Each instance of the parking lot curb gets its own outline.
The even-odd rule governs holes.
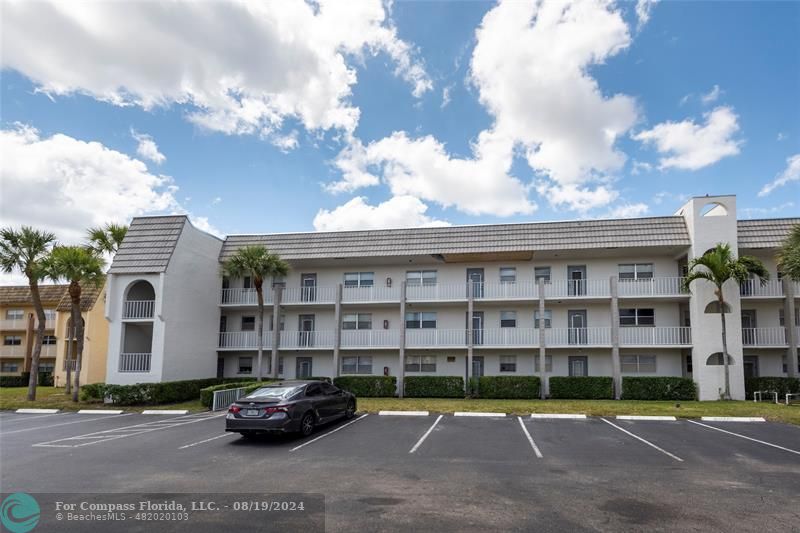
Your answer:
[[[588,417],[584,414],[558,414],[538,413],[534,413],[529,416],[535,419],[585,419]]]
[[[188,410],[144,410],[141,414],[160,415],[183,415],[188,414]]]
[[[117,415],[122,414],[124,410],[93,410],[83,409],[78,411],[78,414],[91,414],[98,415],[102,414]]]
[[[27,408],[20,408],[15,411],[16,413],[21,414],[55,414],[59,412],[59,409],[49,409]]]
[[[765,422],[766,420],[762,417],[712,417],[701,417],[701,420],[705,421],[726,422]]]
[[[507,413],[501,413],[479,412],[454,412],[454,416],[459,417],[505,417]]]
[[[633,420],[656,421],[675,421],[677,420],[675,416],[668,416],[646,415],[617,415],[615,418],[619,420]]]
[[[429,411],[379,411],[379,416],[429,416]]]

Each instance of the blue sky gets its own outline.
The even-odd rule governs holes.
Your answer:
[[[84,226],[144,214],[187,211],[200,226],[221,234],[437,224],[462,224],[672,214],[688,195],[738,194],[740,218],[800,216],[800,48],[796,44],[800,2],[662,2],[600,3],[589,8],[559,3],[560,21],[549,23],[543,7],[514,8],[487,2],[378,2],[371,13],[338,13],[323,21],[319,6],[296,5],[297,16],[276,30],[267,4],[255,10],[239,4],[221,5],[223,15],[208,20],[197,5],[178,4],[182,27],[166,38],[160,29],[171,26],[168,10],[130,4],[83,5],[80,14],[41,4],[8,3],[3,23],[2,90],[2,224],[32,224],[55,229],[64,240],[75,240]],[[214,102],[220,84],[236,99]],[[286,24],[298,24],[287,44]],[[65,19],[74,23],[74,34],[62,29]],[[586,32],[582,16],[598,22]],[[255,101],[256,114],[238,98]],[[322,84],[327,94],[306,90]],[[123,30],[127,19],[137,31]]]

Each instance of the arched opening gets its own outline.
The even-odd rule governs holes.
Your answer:
[[[136,372],[141,373],[150,371],[150,363],[152,351],[153,326],[152,322],[127,322],[123,324],[123,337],[122,350],[120,355],[118,372]]]
[[[728,212],[727,208],[721,203],[717,202],[710,202],[702,207],[700,211],[700,215],[704,217],[709,216],[727,216]]]
[[[720,303],[717,301],[712,301],[705,307],[704,312],[706,314],[720,314]],[[724,303],[723,306],[724,312],[727,314],[731,313],[731,309],[729,303]]]
[[[707,358],[706,363],[707,366],[720,366],[724,365],[723,355],[721,351],[713,353]],[[733,366],[734,362],[733,357],[728,354],[728,364]]]
[[[123,318],[134,319],[149,319],[153,317],[155,300],[155,291],[152,285],[147,281],[143,280],[139,280],[134,282],[127,288],[124,300]]]

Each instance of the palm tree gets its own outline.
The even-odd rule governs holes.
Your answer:
[[[800,281],[800,223],[793,226],[780,248],[777,255],[778,270],[791,279],[796,281]]]
[[[97,254],[107,253],[112,255],[116,253],[126,235],[128,226],[111,223],[109,223],[104,226],[91,228],[87,231],[89,243],[89,247]]]
[[[77,403],[80,384],[81,364],[84,340],[84,323],[81,316],[81,302],[82,284],[88,284],[98,287],[103,284],[105,262],[101,257],[85,247],[79,246],[55,246],[43,267],[47,276],[55,281],[64,280],[69,282],[69,292],[71,303],[71,324],[74,329],[76,338],[74,387],[72,389],[72,399]],[[70,383],[70,366],[67,366],[67,383]]]
[[[263,283],[265,278],[280,276],[284,276],[288,273],[289,265],[278,256],[269,252],[264,246],[255,245],[241,248],[232,256],[223,263],[222,270],[222,276],[238,278],[246,276],[250,276],[256,289],[259,314],[258,318],[257,335],[258,354],[257,359],[257,380],[262,381],[263,333],[264,310]],[[277,361],[271,360],[271,374],[277,378]]]
[[[38,370],[46,320],[39,293],[38,282],[43,278],[42,263],[48,256],[56,237],[53,233],[37,230],[24,225],[19,231],[11,228],[3,228],[0,232],[0,268],[4,272],[9,273],[16,269],[22,272],[27,278],[37,319],[37,325],[35,339],[31,357],[30,377],[28,387],[27,400],[32,401],[36,400],[36,391],[38,376]]]
[[[731,279],[738,284],[746,282],[753,276],[757,276],[763,286],[769,278],[769,273],[761,261],[751,256],[742,256],[737,259],[732,252],[729,244],[719,243],[713,248],[704,253],[701,257],[697,257],[691,260],[688,274],[684,281],[684,286],[688,292],[691,282],[698,280],[707,280],[716,286],[715,294],[717,298],[721,320],[724,374],[725,384],[724,399],[731,400],[725,312],[726,305],[723,292],[723,285]]]

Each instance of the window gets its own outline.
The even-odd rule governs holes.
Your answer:
[[[437,270],[422,270],[420,271],[408,271],[406,275],[407,286],[433,285],[437,284]]]
[[[543,279],[545,283],[549,283],[551,280],[551,267],[547,266],[548,267],[534,267],[534,278],[537,285],[539,280]]]
[[[241,331],[255,331],[255,316],[243,316],[241,319]]]
[[[45,319],[48,320],[55,320],[56,316],[56,310],[52,309],[46,309],[45,311],[44,309]]]
[[[277,276],[272,278],[272,287],[275,288],[285,288],[286,286],[286,282],[284,277],[282,276]]]
[[[250,276],[246,276],[243,280],[243,288],[248,289],[252,287],[251,277]]]
[[[545,355],[545,372],[552,372],[552,355]],[[539,358],[538,354],[534,356],[534,371],[539,373]]]
[[[783,355],[782,358],[782,372],[784,373],[788,373],[787,359],[787,355]],[[800,372],[800,360],[798,363],[798,372]]]
[[[405,369],[408,372],[436,372],[436,356],[407,356],[406,360]]]
[[[620,326],[653,326],[655,322],[654,313],[654,309],[650,308],[628,308],[628,309],[619,309],[620,319]]]
[[[374,272],[352,272],[344,274],[344,287],[371,287],[374,283]]]
[[[0,365],[0,372],[10,373],[18,372],[18,363],[14,362],[2,362]]]
[[[44,335],[42,341],[42,345],[56,345],[57,341],[56,337],[52,335]]]
[[[342,358],[342,374],[372,374],[372,356],[347,356]]]
[[[516,372],[516,356],[512,355],[510,356],[500,356],[500,372]]]
[[[552,328],[552,310],[545,310],[544,315],[544,328]],[[539,311],[537,309],[534,313],[534,328],[540,328],[539,318],[540,319]]]
[[[653,279],[653,263],[644,263],[642,264],[619,264],[619,280],[632,280]]]
[[[500,283],[516,283],[516,268],[510,267],[505,268],[500,268],[499,272],[500,276]]]
[[[52,362],[40,362],[39,365],[39,372],[42,373],[53,373],[55,368],[55,364]]]
[[[347,314],[343,315],[342,324],[342,330],[367,330],[372,329],[372,317],[371,313],[356,313],[352,314]]]
[[[281,314],[279,318],[280,322],[279,324],[280,330],[280,331],[284,331],[285,329],[285,314]],[[274,330],[273,319],[273,315],[270,315],[268,319],[268,327],[269,331],[273,331]]]
[[[410,312],[406,314],[406,329],[435,329],[437,326],[437,312]]]
[[[795,326],[800,327],[800,307],[795,307]],[[779,324],[781,327],[785,326],[785,320],[784,309],[779,309]]]
[[[500,311],[500,326],[503,328],[512,328],[516,327],[516,321],[517,315],[516,311]]]
[[[252,374],[252,363],[253,357],[239,357],[238,364],[238,374]]]
[[[6,312],[6,319],[13,320],[19,320],[24,318],[24,311],[20,309],[8,309]]]
[[[621,357],[621,369],[622,373],[652,373],[656,372],[656,356],[652,355],[625,355]]]
[[[21,336],[5,336],[4,339],[4,345],[7,346],[17,346],[21,345],[22,341],[22,340]]]

